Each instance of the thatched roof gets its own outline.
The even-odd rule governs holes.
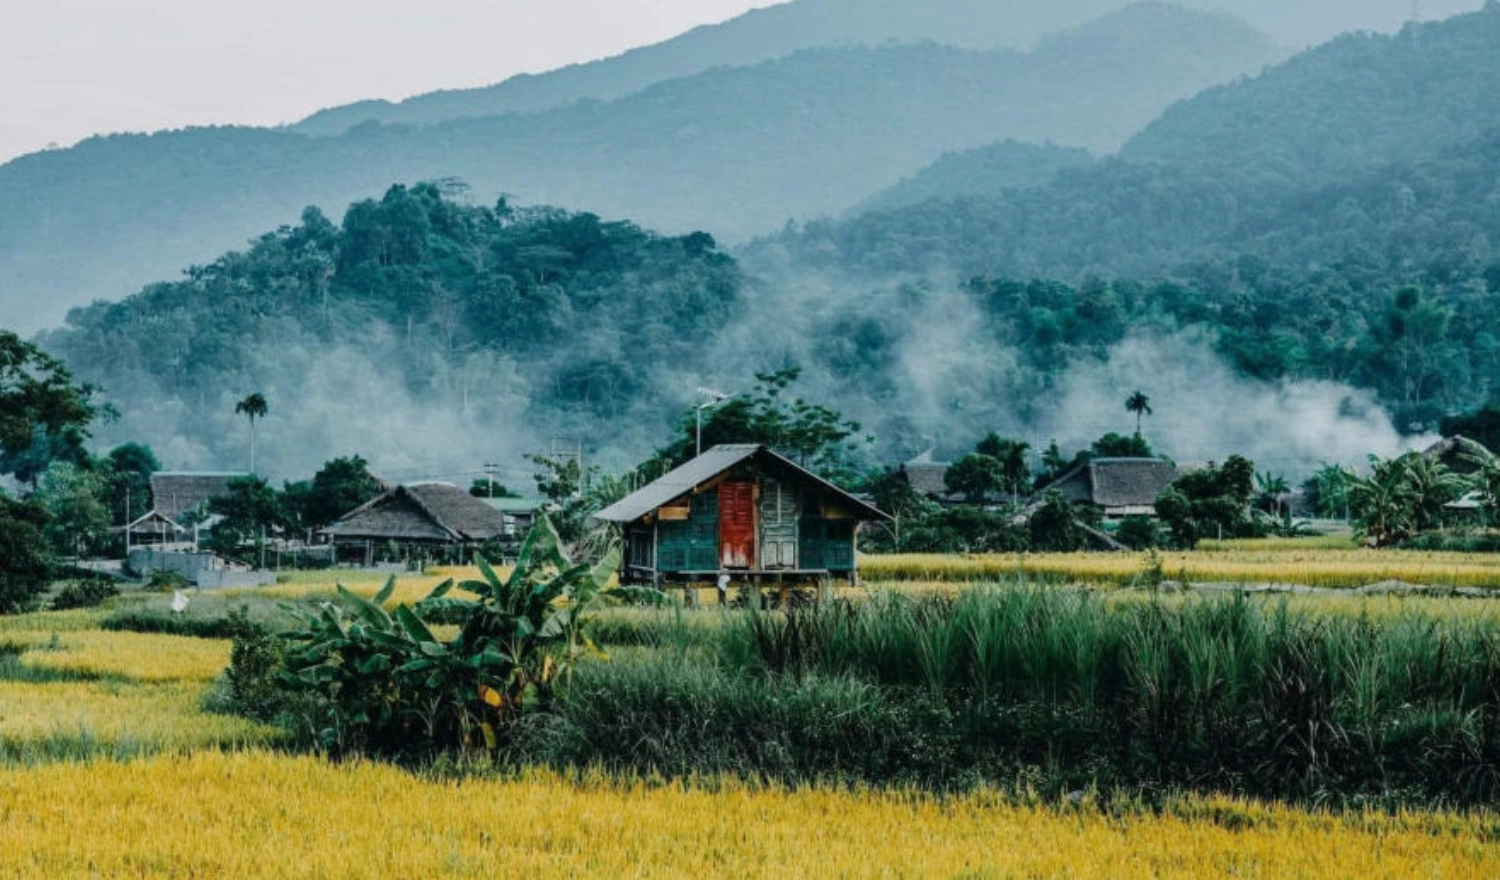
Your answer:
[[[219,473],[168,472],[164,471],[152,474],[150,478],[154,512],[169,520],[177,520],[184,514],[212,500],[229,495],[228,485],[231,480],[246,477],[248,474],[223,472]]]
[[[726,472],[753,459],[761,466],[802,482],[813,484],[840,503],[856,516],[867,521],[888,519],[884,513],[776,453],[763,445],[749,444],[724,444],[713,448],[595,515],[600,521],[624,524],[637,521],[674,501],[689,495],[714,482]]]
[[[925,462],[908,462],[902,466],[902,472],[913,491],[922,496],[938,499],[945,499],[950,495],[945,479],[950,464],[927,461]]]
[[[1157,496],[1178,478],[1177,466],[1159,459],[1127,458],[1099,458],[1085,463],[1046,487],[1046,491],[1058,491],[1070,502],[1088,504],[1109,510],[1154,508]]]
[[[464,490],[449,484],[429,483],[398,487],[381,495],[346,515],[323,532],[330,536],[341,540],[418,541],[449,543],[477,543],[489,540],[501,534],[504,528],[504,515]]]

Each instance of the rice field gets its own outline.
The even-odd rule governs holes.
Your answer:
[[[222,877],[287,878],[565,876],[622,877],[854,877],[1365,878],[1485,878],[1500,874],[1500,822],[1493,816],[1357,813],[1339,816],[1217,799],[1175,801],[1160,813],[1101,810],[1088,801],[1064,807],[1030,805],[983,793],[945,800],[919,794],[754,787],[716,779],[682,785],[528,773],[516,779],[429,780],[373,763],[333,765],[321,760],[252,750],[127,762],[97,761],[0,771],[0,875],[25,878]]]
[[[986,791],[945,798],[916,792],[782,787],[715,777],[683,780],[522,771],[508,777],[429,778],[377,763],[343,763],[278,751],[275,729],[204,710],[204,700],[230,656],[228,640],[100,630],[108,608],[0,617],[0,869],[0,877],[487,877],[518,872],[615,877],[1183,877],[1500,877],[1500,813],[1319,811],[1222,798],[1179,797],[1153,807],[1097,803],[1085,792],[1060,804]],[[1012,558],[867,558],[865,571],[873,587],[936,589],[1049,570],[1059,579],[1115,585],[1140,572],[1141,555]],[[1239,571],[1256,583],[1267,569],[1304,572],[1325,564],[1348,586],[1367,577],[1361,551],[1295,546],[1233,547],[1162,558],[1167,573]],[[1349,596],[1292,598],[1293,605],[1375,618],[1411,610],[1497,619],[1488,601]],[[194,596],[198,609],[245,599],[293,601],[329,592],[337,582],[369,597],[385,577],[338,572],[297,574],[270,588]],[[1381,553],[1379,579],[1417,572],[1492,572],[1500,585],[1500,565],[1479,556]],[[679,626],[708,631],[723,625],[720,612],[619,609],[607,612],[602,626],[639,632],[642,620],[675,615]],[[448,569],[400,579],[395,602],[416,601],[443,579],[476,577],[473,569]]]
[[[1326,547],[1316,538],[1312,541],[1221,543],[1217,548],[1183,552],[1161,551],[1158,558],[1165,578],[1196,583],[1276,584],[1345,589],[1392,581],[1431,586],[1500,589],[1500,555]],[[1107,553],[1035,554],[931,555],[917,554],[866,556],[861,559],[862,577],[875,582],[926,582],[963,583],[1025,578],[1125,586],[1142,581],[1147,563],[1146,554]]]

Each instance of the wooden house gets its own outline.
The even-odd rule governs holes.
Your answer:
[[[713,582],[725,576],[739,582],[814,582],[836,577],[857,581],[856,533],[860,523],[888,519],[886,515],[762,445],[718,445],[596,515],[597,520],[618,524],[624,532],[623,582],[651,584]]]
[[[350,560],[362,556],[366,564],[373,563],[377,547],[393,544],[454,551],[471,550],[504,534],[505,519],[502,513],[459,487],[441,482],[400,486],[386,492],[342,517],[322,532],[335,544],[340,559]]]

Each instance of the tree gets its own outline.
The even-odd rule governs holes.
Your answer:
[[[96,389],[90,384],[77,385],[64,364],[12,332],[0,330],[0,474],[15,474],[25,482],[34,482],[52,460],[61,457],[76,461],[84,460],[83,441],[88,436],[87,427],[96,417],[109,414],[109,410],[93,401]]]
[[[976,453],[994,458],[1000,464],[1002,477],[1001,486],[1004,490],[1017,495],[1027,493],[1031,476],[1027,456],[1030,447],[1029,443],[1009,439],[992,432],[976,445]]]
[[[962,495],[968,504],[981,505],[1001,491],[1005,481],[1003,465],[991,456],[974,453],[966,456],[953,464],[944,475],[945,486],[950,493]]]
[[[503,484],[495,481],[491,478],[479,478],[472,481],[469,493],[472,497],[487,498],[517,498],[522,497]]]
[[[103,549],[108,542],[111,517],[107,508],[108,482],[102,475],[68,463],[60,462],[54,464],[43,477],[36,497],[48,515],[44,533],[55,552],[81,557],[94,550]]]
[[[160,463],[149,446],[130,441],[111,450],[99,470],[107,475],[108,490],[107,503],[111,519],[120,515],[126,524],[134,521],[152,509],[150,476],[161,469]]]
[[[1348,494],[1352,519],[1359,531],[1372,546],[1381,547],[1396,543],[1408,536],[1413,531],[1413,505],[1412,490],[1406,474],[1407,457],[1383,460],[1371,455],[1371,473],[1367,476],[1351,476],[1348,485]]]
[[[379,495],[383,491],[381,483],[369,472],[366,461],[358,455],[331,459],[315,474],[311,482],[295,489],[296,501],[294,507],[304,529],[317,529],[325,527]],[[293,489],[289,485],[287,494],[293,494]]]
[[[1093,457],[1104,458],[1149,458],[1153,456],[1153,451],[1149,443],[1138,433],[1128,437],[1110,431],[1092,444]]]
[[[1137,419],[1135,435],[1139,437],[1141,433],[1141,419],[1143,414],[1148,415],[1153,414],[1149,397],[1137,389],[1129,395],[1125,403],[1125,408],[1130,412],[1135,414]]]
[[[236,404],[235,413],[247,415],[250,425],[251,434],[250,453],[250,473],[256,473],[256,419],[265,417],[268,413],[268,405],[263,395],[257,392],[251,394]]]
[[[1183,475],[1158,496],[1155,507],[1158,514],[1171,533],[1174,545],[1190,550],[1201,539],[1211,537],[1259,537],[1265,531],[1250,518],[1249,505],[1254,489],[1254,464],[1241,456],[1232,455],[1220,466],[1206,468]]]
[[[757,388],[753,395],[733,397],[703,417],[703,448],[726,443],[756,443],[763,444],[821,473],[825,478],[842,485],[853,485],[859,473],[852,466],[853,451],[847,442],[861,430],[861,426],[825,405],[812,403],[800,397],[788,400],[785,392],[801,377],[801,368],[794,365],[779,370],[756,373]],[[691,458],[696,444],[697,411],[687,414],[679,433],[679,440],[660,454],[679,464]]]
[[[1338,465],[1324,464],[1302,485],[1310,507],[1316,515],[1327,519],[1346,518],[1349,513],[1348,489],[1350,474],[1346,469]]]
[[[1085,539],[1074,508],[1062,494],[1056,491],[1047,491],[1042,506],[1033,513],[1028,522],[1028,528],[1031,549],[1046,552],[1073,552],[1082,548]]]
[[[47,521],[45,510],[34,500],[24,502],[13,500],[0,491],[0,614],[18,613],[34,607],[36,600],[46,589],[51,569],[52,555],[43,531]]]
[[[209,501],[209,512],[224,518],[211,529],[210,542],[215,551],[227,556],[242,557],[241,549],[252,542],[259,552],[256,556],[263,556],[264,540],[267,533],[288,523],[286,512],[276,492],[265,480],[252,476],[234,478],[227,483],[227,494]]]
[[[1282,505],[1286,496],[1290,491],[1289,485],[1284,477],[1268,471],[1263,473],[1256,473],[1255,478],[1258,494],[1258,501],[1268,513],[1272,513],[1278,521],[1282,519]]]

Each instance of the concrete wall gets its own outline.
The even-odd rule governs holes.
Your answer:
[[[223,560],[213,554],[169,552],[137,548],[131,550],[128,566],[133,573],[145,577],[155,570],[165,570],[179,573],[201,588],[249,588],[275,583],[276,575],[272,571],[253,571],[226,568]]]
[[[195,580],[196,586],[206,589],[250,588],[268,585],[276,582],[276,573],[271,571],[240,571],[224,569],[213,569],[199,572]]]

